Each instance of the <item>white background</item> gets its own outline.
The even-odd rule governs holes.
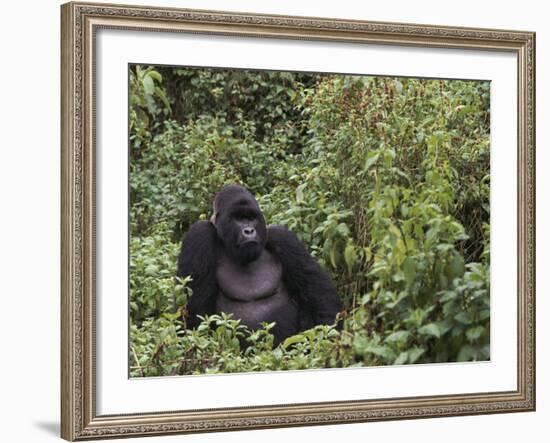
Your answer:
[[[6,3],[2,11],[0,88],[2,140],[0,150],[0,177],[1,292],[0,402],[3,441],[55,441],[59,429],[59,1]],[[520,3],[463,1],[444,8],[443,2],[397,1],[376,2],[330,1],[300,2],[284,0],[255,2],[237,1],[158,1],[155,5],[362,19],[532,30],[537,32],[538,176],[537,180],[538,256],[538,326],[537,331],[538,411],[534,413],[361,424],[156,438],[145,441],[177,441],[212,442],[221,440],[245,442],[290,440],[295,441],[315,441],[354,440],[423,442],[440,441],[546,441],[550,413],[549,383],[546,376],[550,371],[550,361],[547,353],[550,327],[542,315],[550,308],[547,295],[549,287],[544,264],[550,263],[549,236],[542,228],[550,222],[550,208],[544,191],[550,186],[549,174],[543,172],[550,159],[549,150],[541,148],[550,144],[550,130],[541,123],[550,119],[548,107],[549,88],[544,80],[550,78],[548,59],[550,36],[547,26],[549,15],[543,8],[544,2],[524,1]]]

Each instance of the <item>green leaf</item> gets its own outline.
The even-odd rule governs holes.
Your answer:
[[[471,328],[466,331],[466,336],[470,342],[476,341],[481,337],[485,330],[486,329],[482,326],[478,326]]]
[[[299,343],[305,340],[305,336],[301,334],[299,334],[287,338],[283,343],[283,347],[286,348],[294,344]]]
[[[398,331],[394,332],[387,337],[386,337],[385,341],[388,343],[405,343],[410,335],[411,334],[407,331],[401,330],[402,331]]]
[[[481,348],[481,354],[480,359],[485,360],[489,360],[490,358],[490,345],[486,345]]]
[[[272,356],[276,359],[281,359],[283,356],[283,349],[282,351],[281,347],[277,347],[274,351],[273,349]]]
[[[490,318],[490,310],[488,309],[482,309],[479,313],[479,319],[482,321],[487,319]]]
[[[355,335],[353,339],[353,349],[355,353],[359,356],[363,356],[367,351],[367,348],[369,344],[369,340],[364,336],[360,335]]]
[[[332,247],[330,251],[330,260],[333,267],[336,268],[337,266],[337,261],[336,257],[337,255],[337,251],[335,247]]]
[[[464,259],[461,255],[455,254],[451,260],[446,269],[446,273],[449,280],[453,280],[454,278],[463,277],[465,270],[465,266]]]
[[[467,325],[471,324],[472,323],[472,319],[470,314],[464,311],[459,313],[453,318],[458,322]]]
[[[336,230],[340,235],[345,237],[349,236],[350,232],[349,227],[344,223],[339,223],[336,229]]]
[[[386,168],[390,168],[392,166],[392,162],[396,155],[395,151],[393,149],[389,149],[384,152],[384,164]]]
[[[406,350],[405,352],[401,352],[394,362],[393,364],[396,365],[402,365],[406,363],[408,359],[409,354]]]
[[[403,85],[399,80],[395,80],[394,85],[395,83],[396,91],[399,93],[401,93],[403,89]]]
[[[461,349],[458,356],[458,361],[460,362],[471,361],[476,360],[477,353],[475,349],[475,348],[470,345],[463,345]]]
[[[364,305],[368,304],[369,303],[371,299],[371,295],[367,293],[368,294],[364,294],[361,298],[361,304]]]
[[[425,349],[416,347],[408,351],[409,363],[414,363],[425,353]]]
[[[297,203],[300,203],[304,201],[304,198],[303,191],[306,186],[306,184],[300,184],[296,189],[296,199]]]
[[[433,336],[437,338],[440,338],[441,334],[440,330],[437,324],[435,323],[430,323],[426,325],[425,325],[418,329],[418,332],[423,335],[428,335]]]
[[[415,277],[416,271],[416,261],[411,257],[406,257],[402,264],[405,280],[408,286],[410,286],[413,282]]]
[[[151,264],[147,266],[145,270],[145,273],[150,276],[155,276],[159,271],[159,270],[158,266],[154,264]]]
[[[366,352],[370,353],[379,357],[390,360],[393,359],[394,355],[393,351],[388,347],[386,346],[371,346],[366,349]]]
[[[454,300],[458,297],[458,293],[456,291],[446,290],[447,291],[442,291],[442,295],[443,294],[440,301],[443,303]]]
[[[434,226],[427,231],[425,239],[428,243],[433,241],[438,234],[439,232],[439,228],[438,226]]]
[[[153,78],[159,82],[163,81],[162,80],[162,77],[160,73],[156,71],[152,70],[148,72],[147,75]]]
[[[381,154],[377,153],[371,156],[367,155],[367,159],[366,160],[363,168],[363,172],[369,171],[367,170],[376,163],[380,155]]]
[[[355,247],[352,243],[348,243],[346,247],[344,252],[344,256],[348,271],[351,274],[354,264],[356,260],[356,254]]]
[[[155,90],[155,87],[153,79],[148,75],[145,75],[143,79],[143,86],[144,90],[147,95],[153,95]]]

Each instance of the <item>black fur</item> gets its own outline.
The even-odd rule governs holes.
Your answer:
[[[267,227],[259,206],[251,193],[241,186],[231,185],[225,187],[216,195],[214,203],[214,215],[211,221],[200,221],[193,224],[184,238],[178,261],[177,276],[182,277],[191,276],[190,288],[194,291],[187,305],[188,319],[187,326],[191,328],[196,327],[200,322],[196,315],[212,314],[216,313],[216,299],[219,293],[216,272],[220,257],[223,253],[236,263],[251,263],[259,257],[264,248],[276,257],[282,265],[282,281],[293,303],[298,307],[298,323],[297,328],[276,331],[277,342],[299,331],[305,330],[319,324],[332,324],[342,307],[334,286],[328,275],[313,258],[306,248],[290,230],[281,226],[271,226]],[[247,237],[243,239],[243,232],[246,227]]]

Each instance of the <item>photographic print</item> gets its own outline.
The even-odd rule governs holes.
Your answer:
[[[128,70],[129,93],[129,376],[142,377],[482,361],[490,360],[490,81],[130,64]]]

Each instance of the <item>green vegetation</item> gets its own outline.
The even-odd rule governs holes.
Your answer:
[[[487,82],[415,79],[133,66],[130,70],[130,187],[131,191],[130,346],[129,360],[132,376],[145,376],[485,360],[489,358],[489,86]],[[346,308],[341,315],[342,329],[322,325],[290,338],[274,349],[269,325],[252,333],[228,315],[206,317],[198,330],[186,330],[181,318],[189,292],[185,282],[173,279],[181,237],[195,220],[209,218],[214,193],[225,183],[242,183],[255,194],[269,224],[287,225],[308,246],[318,261],[330,272]],[[239,340],[247,340],[251,346],[240,350]]]

